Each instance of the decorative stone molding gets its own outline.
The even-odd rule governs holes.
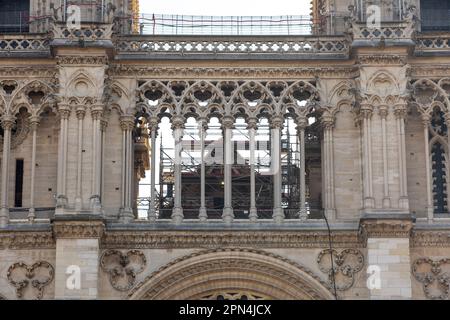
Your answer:
[[[9,231],[7,232],[0,232],[0,249],[55,249],[56,245],[52,232],[47,231],[39,232],[38,231],[32,232],[13,232]]]
[[[19,262],[15,263],[8,268],[7,274],[7,278],[10,284],[16,288],[16,295],[18,299],[23,298],[24,294],[24,290],[27,288],[30,283],[33,288],[37,289],[37,294],[36,292],[35,298],[39,300],[43,297],[44,289],[47,285],[51,283],[54,277],[54,270],[53,266],[49,263],[45,261],[39,261],[30,266],[23,262]]]
[[[352,249],[344,249],[339,253],[335,250],[326,249],[320,252],[317,258],[317,262],[320,270],[324,273],[328,275],[328,281],[329,288],[333,288],[333,270],[334,268],[334,276],[336,284],[336,289],[340,291],[344,291],[349,289],[353,286],[355,274],[361,271],[364,265],[364,257],[360,250]],[[333,268],[331,266],[331,255],[333,258]]]
[[[24,67],[20,66],[7,66],[0,68],[0,77],[4,78],[13,77],[30,79],[31,78],[44,79],[48,80],[57,78],[57,69],[52,65],[48,65],[44,66],[40,65],[33,65]]]
[[[145,255],[140,250],[130,250],[124,253],[118,250],[106,250],[102,255],[100,259],[100,265],[103,271],[108,274],[109,280],[113,288],[119,291],[128,291],[135,283],[137,274],[141,273],[145,268],[147,263]]]
[[[318,76],[322,78],[333,77],[353,78],[358,77],[359,71],[356,66],[344,67],[338,65],[332,66],[312,68],[307,68],[303,66],[284,68],[279,67],[275,68],[271,67],[237,68],[227,68],[213,67],[209,68],[199,67],[184,68],[164,67],[147,67],[117,64],[111,67],[109,73],[118,76],[131,77],[135,78],[137,74],[142,78],[169,79],[199,79],[224,79],[255,78],[272,79],[276,78],[281,79],[298,80],[299,78],[308,79],[313,79]]]
[[[258,293],[249,292],[247,291],[232,292],[226,291],[216,291],[218,292],[209,293],[200,297],[201,300],[268,300],[269,298],[265,296]]]
[[[105,56],[58,56],[57,60],[57,64],[60,65],[107,65],[108,63],[108,58]]]
[[[420,258],[415,260],[412,266],[412,272],[416,280],[421,283],[426,297],[429,299],[438,300],[449,300],[450,284],[450,258],[445,258],[438,260],[434,260],[430,258]]]
[[[411,242],[411,247],[450,247],[450,231],[442,230],[416,230],[418,229],[412,231]]]
[[[273,248],[326,248],[330,245],[327,231],[300,231],[296,232],[290,231],[268,231],[268,230],[217,232],[182,231],[178,232],[174,231],[167,231],[163,232],[153,231],[107,231],[102,240],[101,247],[106,248],[195,248],[248,247]],[[358,233],[355,231],[333,231],[332,238],[333,246],[342,248],[350,246],[355,247],[361,247],[364,245],[358,239]]]
[[[98,221],[92,220],[94,221],[53,221],[53,232],[55,238],[74,238],[78,239],[87,238],[101,238],[105,227],[103,221]]]
[[[360,226],[360,234],[363,239],[367,240],[367,238],[409,238],[411,234],[413,223],[410,219],[381,219],[361,219]]]
[[[235,272],[249,272],[253,275],[250,283],[245,283],[245,279],[239,274],[235,275],[240,278],[242,290],[247,291],[253,291],[255,287],[259,288],[258,292],[264,292],[263,288],[270,288],[270,294],[275,295],[270,298],[299,299],[333,299],[333,295],[327,288],[327,284],[309,269],[290,260],[275,254],[255,249],[245,248],[222,248],[196,252],[176,259],[153,272],[131,290],[128,295],[131,299],[170,299],[179,298],[188,299],[205,295],[215,291],[214,281],[230,280],[231,275]],[[206,277],[210,280],[205,288],[196,283],[197,277]],[[195,290],[188,290],[187,286],[195,286]],[[232,280],[234,287],[238,283]],[[282,297],[276,295],[276,292],[283,295]],[[277,275],[275,278],[267,275]]]
[[[359,55],[357,59],[360,64],[367,65],[404,65],[406,62],[407,57],[406,56],[396,55]]]

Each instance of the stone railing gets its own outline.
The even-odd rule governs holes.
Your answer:
[[[45,56],[50,54],[50,42],[45,34],[8,34],[6,35],[0,35],[0,56],[21,55],[32,55]]]
[[[393,22],[381,23],[380,27],[376,28],[367,26],[366,22],[358,22],[352,24],[353,40],[382,40],[380,39],[389,40],[412,40],[415,29],[410,23],[406,22]]]
[[[70,28],[64,23],[58,23],[60,22],[51,24],[50,30],[53,39],[61,39],[71,41],[78,41],[81,39],[86,41],[111,40],[113,24],[82,24],[79,29]]]
[[[194,57],[217,56],[226,55],[230,57],[242,58],[252,56],[268,57],[275,55],[279,57],[301,56],[318,58],[322,57],[327,58],[334,57],[338,58],[347,57],[349,52],[349,46],[344,37],[334,36],[315,37],[311,36],[286,37],[282,36],[169,36],[123,36],[117,38],[115,45],[116,49],[119,54],[131,57],[133,56],[139,56],[140,58],[160,56],[162,57],[173,56],[193,58]]]
[[[416,54],[429,54],[450,53],[450,33],[443,33],[441,34],[421,34],[416,37]]]

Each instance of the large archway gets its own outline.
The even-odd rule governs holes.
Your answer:
[[[289,260],[267,252],[251,249],[229,249],[210,250],[198,252],[178,259],[164,266],[150,275],[130,292],[129,299],[175,300],[182,299],[192,300],[201,299],[240,299],[282,299],[291,300],[334,299],[332,293],[327,289],[326,284],[309,270]]]

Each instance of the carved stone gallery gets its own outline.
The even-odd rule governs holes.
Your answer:
[[[72,5],[80,4],[81,24],[73,28],[68,23],[66,1],[15,0],[0,3],[0,25],[0,299],[187,299],[210,300],[320,299],[449,299],[450,223],[450,19],[444,15],[450,8],[441,1],[394,1],[312,0],[310,17],[289,16],[282,28],[273,27],[277,18],[247,21],[241,16],[239,25],[213,16],[208,29],[181,15],[175,22],[176,28],[164,23],[165,15],[154,15],[151,24],[141,17],[137,0],[71,1]],[[369,4],[380,8],[380,26],[369,26]]]

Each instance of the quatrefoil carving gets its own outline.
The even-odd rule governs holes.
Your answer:
[[[317,258],[317,262],[321,271],[328,275],[329,285],[332,286],[333,270],[334,268],[334,274],[337,290],[343,291],[347,290],[353,286],[355,274],[362,270],[364,263],[364,256],[359,250],[353,249],[347,249],[343,250],[339,253],[335,250],[326,249],[320,252]],[[331,252],[333,259],[333,269],[331,266]]]
[[[16,294],[17,298],[24,298],[25,292],[30,283],[32,288],[37,289],[37,293],[35,293],[34,298],[38,299],[42,299],[45,287],[52,282],[54,275],[54,269],[52,265],[47,262],[43,261],[39,261],[30,266],[23,262],[19,262],[15,263],[9,267],[7,273],[8,282],[16,288]]]
[[[100,263],[102,270],[108,274],[110,282],[113,288],[120,291],[128,291],[135,283],[137,274],[141,273],[145,269],[146,263],[146,257],[140,250],[131,250],[124,253],[118,250],[107,250],[102,255]]]
[[[422,283],[423,289],[426,297],[435,300],[445,300],[449,299],[450,285],[450,259],[446,258],[438,260],[434,260],[429,258],[419,258],[412,264],[412,272],[416,280]]]

